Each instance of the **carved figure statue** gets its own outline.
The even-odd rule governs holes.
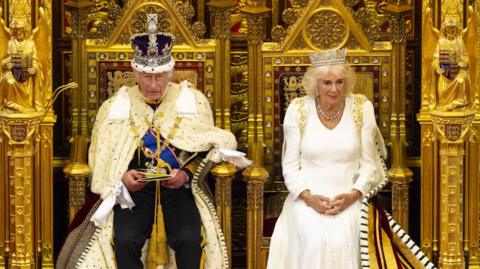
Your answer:
[[[44,70],[48,63],[48,48],[44,48],[48,45],[48,26],[43,8],[40,8],[40,19],[37,27],[31,34],[29,30],[30,26],[27,20],[23,18],[13,18],[9,30],[6,26],[4,21],[0,18],[0,40],[9,40],[6,44],[2,42],[0,45],[1,65],[2,70],[0,80],[0,108],[5,111],[26,113],[34,111],[42,111],[48,101],[48,80],[45,75]],[[36,52],[38,47],[42,48],[43,57]]]
[[[424,36],[423,56],[424,60],[423,65],[425,77],[426,89],[429,93],[429,108],[448,111],[472,107],[475,98],[474,91],[476,68],[476,25],[473,9],[470,5],[469,10],[469,17],[466,28],[462,31],[458,26],[460,19],[451,14],[447,14],[443,22],[441,32],[434,28],[431,13],[431,9],[427,8],[423,32]]]

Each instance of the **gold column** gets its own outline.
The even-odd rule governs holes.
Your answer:
[[[474,112],[452,112],[432,111],[432,118],[435,130],[440,141],[440,209],[439,213],[440,227],[440,246],[439,267],[449,269],[461,269],[465,268],[463,253],[463,226],[464,214],[463,210],[464,184],[464,169],[465,141],[466,135],[469,131],[474,117]]]
[[[215,72],[216,74],[216,79],[220,80],[220,88],[221,90],[216,93],[221,93],[220,100],[220,104],[215,106],[223,111],[215,111],[216,126],[230,131],[230,107],[231,103],[230,98],[230,38],[231,10],[238,4],[232,0],[213,0],[207,3],[214,17],[214,21],[213,30],[216,41],[216,47],[221,51],[217,51],[217,55],[215,64],[216,68]]]
[[[69,162],[63,170],[68,180],[69,190],[69,222],[71,222],[80,208],[84,205],[85,201],[86,187],[88,179],[86,177],[90,174],[90,169],[86,162],[88,145],[88,139],[84,136],[76,136],[69,140],[72,145],[70,158]]]
[[[216,166],[210,172],[216,177],[215,191],[216,211],[224,234],[227,247],[228,254],[228,258],[230,262],[232,261],[231,256],[231,249],[232,245],[231,240],[232,235],[231,228],[232,230],[231,218],[232,182],[233,178],[235,174],[236,170],[235,166],[229,163],[223,163]]]
[[[392,84],[392,94],[391,100],[392,104],[391,111],[391,127],[390,138],[392,153],[392,158],[391,167],[388,173],[392,180],[392,211],[394,219],[408,232],[409,202],[409,187],[413,174],[410,169],[406,166],[406,148],[405,107],[405,70],[406,48],[406,31],[405,16],[409,14],[413,8],[408,4],[401,1],[394,3],[390,3],[380,6],[382,11],[390,15],[390,23],[393,37],[392,44],[392,70],[391,74]]]
[[[421,208],[420,212],[421,220],[420,232],[421,236],[421,250],[431,259],[435,261],[438,257],[438,252],[439,248],[438,241],[438,210],[439,200],[438,196],[439,192],[439,181],[435,180],[438,176],[438,164],[436,152],[438,151],[435,135],[435,132],[430,114],[420,113],[418,119],[421,126],[421,183]]]
[[[240,10],[247,19],[248,56],[248,74],[249,78],[248,83],[249,90],[248,99],[249,108],[248,121],[248,157],[260,166],[263,166],[263,147],[264,143],[263,124],[263,112],[264,94],[261,89],[263,81],[262,60],[261,48],[262,42],[265,32],[265,22],[271,10],[266,7],[264,1],[248,1],[247,5]]]
[[[37,255],[41,257],[41,268],[54,268],[53,249],[53,189],[53,125],[56,121],[56,116],[52,114],[48,114],[40,124],[39,132],[39,136],[36,155],[35,159],[36,163],[35,168],[36,175],[34,188],[35,192],[35,223],[37,238]]]
[[[269,175],[266,169],[257,167],[250,167],[245,169],[242,174],[247,184],[247,269],[261,269],[261,240],[263,236],[263,216],[264,212],[263,205],[263,193],[264,183],[268,180]]]
[[[1,139],[3,143],[3,150],[2,154],[6,165],[3,169],[3,185],[5,188],[4,192],[6,195],[5,212],[4,217],[6,220],[4,225],[5,247],[9,249],[10,257],[8,263],[10,268],[22,268],[29,269],[35,267],[36,259],[36,244],[35,239],[41,240],[37,232],[35,223],[39,212],[35,212],[37,200],[34,190],[34,188],[39,180],[35,178],[35,154],[39,149],[36,142],[39,138],[38,127],[42,117],[42,113],[35,112],[28,115],[24,114],[11,114],[0,112],[0,125]]]
[[[470,134],[467,145],[467,149],[468,163],[466,164],[465,187],[466,192],[465,195],[465,224],[464,231],[465,229],[464,251],[468,253],[469,259],[469,268],[480,269],[479,244],[479,211],[480,207],[479,202],[479,177],[480,179],[479,170],[479,128],[478,123],[474,123],[470,130]]]

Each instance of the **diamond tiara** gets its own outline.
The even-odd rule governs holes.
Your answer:
[[[310,53],[309,56],[311,62],[314,67],[327,65],[344,64],[346,63],[346,49],[344,48],[342,49],[334,49],[316,52]]]

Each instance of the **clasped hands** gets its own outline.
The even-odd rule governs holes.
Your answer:
[[[122,180],[128,190],[134,192],[142,190],[149,182],[143,181],[139,181],[140,178],[144,178],[145,175],[134,169],[133,169],[128,171],[123,175]],[[188,176],[185,171],[177,169],[173,169],[171,173],[172,177],[168,180],[163,181],[161,182],[162,186],[171,189],[177,189],[183,186],[188,180]]]
[[[331,199],[322,195],[311,194],[309,190],[303,191],[299,196],[307,205],[311,207],[316,211],[321,214],[330,215],[334,215],[338,214],[347,208],[360,198],[362,194],[359,190],[354,189],[349,193],[343,193],[338,195]]]

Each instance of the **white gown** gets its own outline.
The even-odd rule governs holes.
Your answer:
[[[376,147],[374,140],[376,125],[373,107],[369,100],[363,104],[363,118],[361,130],[357,131],[353,117],[352,108],[353,102],[351,97],[346,98],[345,109],[340,121],[334,129],[327,129],[321,122],[316,113],[314,99],[306,96],[304,105],[306,118],[303,137],[300,133],[300,114],[298,110],[299,102],[293,102],[287,110],[284,121],[285,147],[282,165],[285,183],[289,193],[271,239],[267,269],[351,269],[360,268],[359,238],[360,224],[359,225],[361,199],[339,214],[332,216],[320,214],[305,204],[298,196],[304,190],[309,189],[312,194],[318,194],[333,198],[340,193],[348,193],[354,188],[365,194],[370,190],[374,181]]]

